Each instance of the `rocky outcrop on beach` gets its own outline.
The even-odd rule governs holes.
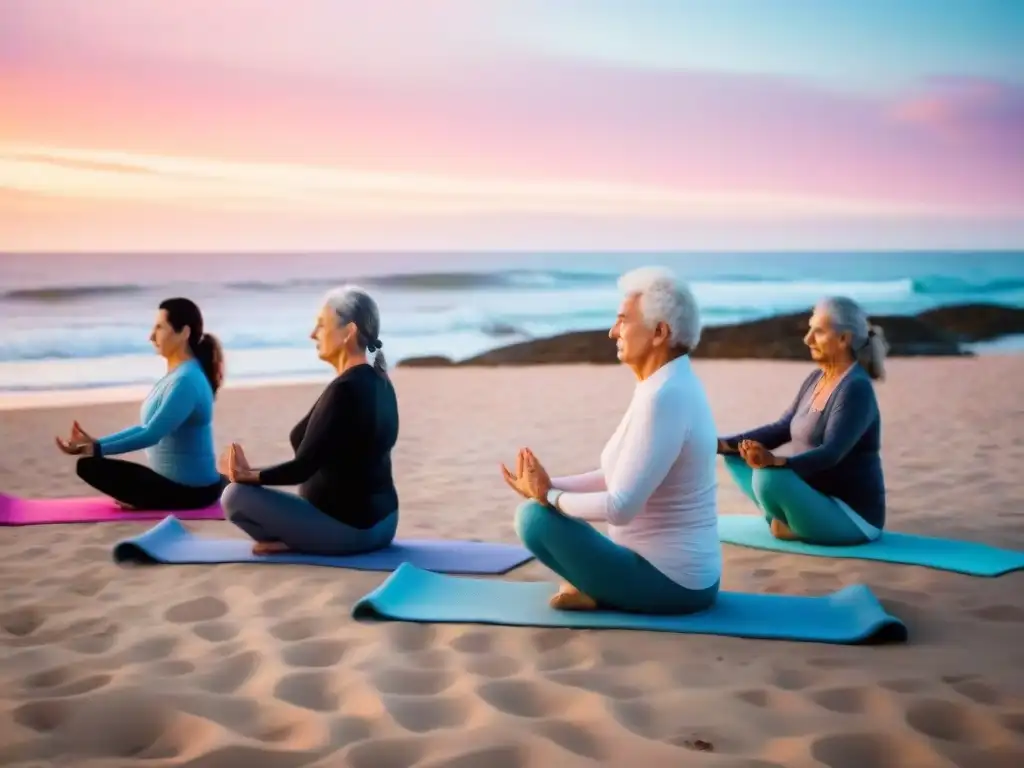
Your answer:
[[[898,315],[873,317],[872,321],[882,327],[890,346],[890,355],[897,357],[922,356],[959,356],[970,355],[961,344],[991,340],[1004,335],[1024,333],[1024,309],[990,304],[968,304],[931,310],[914,316]],[[497,348],[461,361],[438,356],[405,359],[398,364],[405,367],[483,366],[566,364],[613,364],[617,362],[614,344],[609,340],[607,329],[566,333],[547,338],[529,340]],[[802,312],[775,316],[743,323],[705,328],[694,357],[713,359],[751,359],[806,360],[808,355],[802,340],[808,325],[809,313]]]
[[[962,343],[970,343],[990,341],[1009,335],[1024,334],[1024,309],[995,304],[976,303],[936,308],[922,313],[916,316],[932,327],[942,330]]]

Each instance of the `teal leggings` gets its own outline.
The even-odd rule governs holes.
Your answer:
[[[739,487],[758,507],[769,521],[776,519],[783,523],[803,542],[829,546],[845,546],[865,543],[870,540],[866,533],[851,519],[849,513],[832,498],[812,488],[792,470],[781,468],[753,469],[739,456],[728,454],[725,458],[726,468]]]
[[[556,510],[532,500],[519,505],[515,518],[516,531],[523,544],[546,566],[596,602],[599,607],[626,612],[654,614],[686,614],[706,609],[714,603],[719,590],[719,582],[703,590],[690,590],[672,581],[636,552],[617,544],[585,522],[562,514]]]

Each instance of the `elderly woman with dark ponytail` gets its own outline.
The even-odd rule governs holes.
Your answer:
[[[327,294],[312,333],[319,357],[338,373],[305,417],[291,430],[290,439],[295,458],[265,469],[251,469],[240,445],[230,445],[222,458],[222,468],[232,482],[221,496],[226,517],[254,540],[255,555],[291,551],[328,555],[356,554],[386,547],[393,541],[398,523],[398,499],[392,475],[391,451],[398,437],[399,423],[396,394],[388,378],[380,338],[380,316],[376,303],[364,290],[348,285]],[[299,485],[298,495],[267,487]]]
[[[150,341],[167,362],[167,374],[158,381],[142,404],[140,424],[95,440],[75,420],[68,440],[57,437],[57,445],[65,454],[78,455],[77,474],[89,485],[112,498],[125,509],[165,510],[185,510],[206,507],[216,502],[224,486],[223,477],[217,472],[212,430],[214,399],[223,377],[222,350],[216,338],[204,332],[203,317],[198,307],[187,298],[172,298],[160,303]],[[149,466],[109,457],[145,449]]]
[[[864,310],[849,297],[832,297],[821,300],[814,309],[804,341],[818,367],[803,383],[794,401],[775,423],[719,440],[719,453],[724,454],[726,466],[738,486],[762,511],[774,537],[822,545],[856,545],[877,539],[885,525],[886,497],[880,450],[881,419],[872,381],[884,379],[884,361],[888,350],[881,328],[870,324]],[[772,452],[786,443],[791,446],[790,456],[779,456]]]

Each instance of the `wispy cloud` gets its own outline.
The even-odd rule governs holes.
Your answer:
[[[514,178],[385,172],[286,163],[234,162],[211,158],[181,157],[70,148],[0,146],[0,186],[53,197],[168,202],[187,199],[190,205],[235,206],[248,204],[254,209],[286,208],[375,212],[395,216],[410,213],[549,212],[583,216],[630,215],[643,216],[702,215],[732,217],[853,216],[900,216],[936,213],[935,208],[920,204],[894,205],[869,199],[836,198],[736,191],[722,192],[680,189],[676,187],[633,184],[546,180],[524,181]]]
[[[488,230],[501,245],[541,234],[602,245],[611,226],[630,237],[674,219],[687,222],[682,238],[701,220],[743,228],[761,221],[805,229],[829,221],[838,243],[854,240],[871,223],[942,219],[962,226],[1024,221],[1024,177],[1020,147],[1024,74],[1009,42],[1024,15],[979,0],[994,16],[961,9],[938,21],[923,2],[834,4],[811,18],[787,0],[768,14],[759,2],[692,5],[656,1],[543,3],[538,0],[445,0],[428,4],[390,0],[303,0],[284,11],[274,0],[191,0],[163,3],[10,0],[0,8],[0,104],[0,185],[35,196],[32,237],[117,225],[117,210],[138,220],[146,207],[153,239],[177,237],[182,230],[208,231],[211,238],[240,237],[211,221],[253,214],[245,226],[279,236],[308,228],[391,238],[395,231],[456,242]],[[26,237],[26,217],[0,217],[0,246]]]

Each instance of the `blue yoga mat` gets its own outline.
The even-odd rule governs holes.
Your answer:
[[[780,540],[772,536],[764,517],[752,515],[725,515],[718,518],[719,537],[723,542],[760,549],[822,557],[858,559],[913,565],[983,577],[993,577],[1024,568],[1024,553],[1001,549],[983,544],[891,532],[884,532],[877,541],[855,546],[824,546]]]
[[[888,614],[867,587],[855,584],[829,595],[818,597],[721,592],[715,605],[707,611],[686,616],[658,616],[608,611],[562,611],[551,608],[547,603],[558,587],[551,583],[451,577],[422,570],[411,564],[403,564],[372,592],[354,604],[353,615],[357,618],[376,618],[418,622],[640,630],[844,644],[904,642],[908,631],[902,622]]]
[[[373,552],[347,556],[325,556],[285,553],[261,556],[252,554],[253,541],[240,538],[218,539],[193,535],[175,516],[170,516],[140,535],[123,540],[115,545],[112,556],[116,562],[176,564],[251,563],[300,564],[374,571],[392,571],[406,561],[428,570],[450,573],[481,574],[503,574],[532,559],[533,555],[523,547],[497,543],[437,540],[398,540],[387,548]]]

